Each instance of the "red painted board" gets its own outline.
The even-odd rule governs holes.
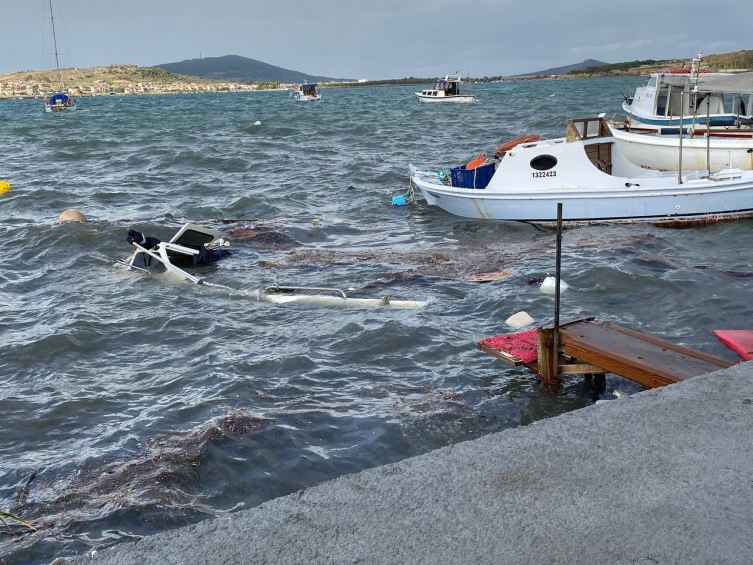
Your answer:
[[[739,355],[746,360],[753,360],[753,330],[713,330],[720,341]]]
[[[508,334],[484,339],[481,343],[491,348],[508,354],[519,359],[524,363],[531,363],[538,360],[537,345],[537,330],[529,330],[529,331],[512,334]]]

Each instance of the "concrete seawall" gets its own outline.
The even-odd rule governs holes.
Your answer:
[[[753,562],[753,362],[657,389],[449,447],[397,463],[361,472],[247,510],[108,549],[76,562],[100,564],[402,563],[587,564],[748,564]]]

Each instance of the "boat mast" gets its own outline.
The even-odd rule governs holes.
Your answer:
[[[57,73],[58,80],[59,86],[59,90],[62,91],[63,89],[63,85],[60,72],[59,59],[56,40],[56,35],[54,23],[54,17],[52,4],[52,0],[49,0],[49,4],[51,20],[52,26],[53,38],[55,53]]]

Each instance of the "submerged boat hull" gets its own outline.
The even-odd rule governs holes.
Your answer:
[[[707,162],[707,139],[703,137],[683,137],[682,165],[684,170],[708,169],[713,172],[734,168],[745,170],[753,170],[753,138],[709,138],[708,163]],[[619,146],[620,150],[626,158],[635,164],[646,168],[665,171],[677,171],[679,166],[679,135],[639,134],[612,128],[612,133]]]

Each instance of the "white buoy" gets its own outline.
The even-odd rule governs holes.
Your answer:
[[[519,329],[530,325],[534,323],[534,319],[530,315],[524,311],[521,311],[509,317],[505,322],[507,326],[515,329]]]
[[[256,126],[260,126],[261,125],[261,121],[257,121],[252,125]]]
[[[547,276],[541,284],[540,288],[541,292],[549,294],[555,294],[556,285],[556,281],[555,277]],[[569,288],[569,285],[565,281],[561,280],[560,283],[560,291],[563,292]]]

